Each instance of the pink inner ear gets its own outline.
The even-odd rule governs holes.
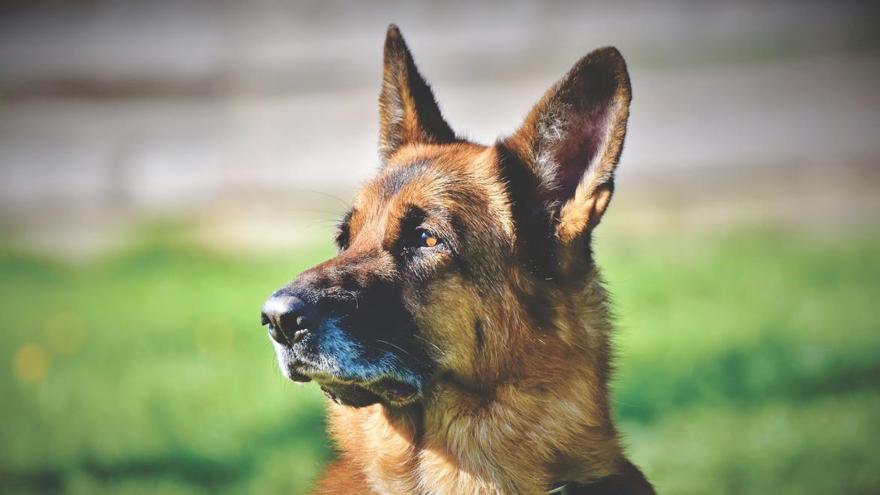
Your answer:
[[[592,104],[589,108],[573,109],[565,120],[562,136],[555,145],[553,151],[553,157],[558,167],[556,173],[558,191],[561,200],[565,201],[573,197],[578,186],[582,181],[589,165],[593,162],[606,130],[608,105],[603,102],[599,104]]]

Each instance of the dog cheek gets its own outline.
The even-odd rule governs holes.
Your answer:
[[[421,340],[425,341],[426,350],[440,370],[451,370],[459,374],[472,375],[477,337],[474,334],[474,322],[477,317],[476,304],[479,300],[474,289],[464,282],[460,276],[448,276],[439,283],[435,283],[433,288],[419,295],[413,311],[414,318]]]

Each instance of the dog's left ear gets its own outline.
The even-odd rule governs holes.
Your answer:
[[[631,88],[625,61],[617,49],[609,47],[596,50],[583,58],[555,85],[551,88],[529,114],[521,128],[506,141],[533,169],[543,187],[545,199],[557,205],[556,236],[564,244],[568,244],[588,233],[597,225],[608,205],[614,188],[614,173],[622,148],[625,136],[631,97]]]
[[[418,72],[412,56],[397,26],[391,24],[388,29],[384,49],[384,71],[382,87],[379,100],[380,126],[379,153],[384,164],[391,155],[403,145],[414,143],[427,143],[442,144],[456,141],[455,134],[442,116],[430,87]]]

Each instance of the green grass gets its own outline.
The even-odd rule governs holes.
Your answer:
[[[301,270],[330,254],[330,243],[287,255],[224,256],[155,239],[115,256],[75,266],[8,250],[0,255],[0,308],[5,322],[0,333],[0,493],[303,493],[332,454],[323,433],[322,399],[315,387],[287,383],[279,374],[256,312],[265,296]],[[662,493],[728,494],[880,493],[880,237],[871,235],[813,238],[791,234],[744,231],[715,236],[622,238],[600,232],[596,251],[614,297],[619,326],[615,408],[632,454]]]

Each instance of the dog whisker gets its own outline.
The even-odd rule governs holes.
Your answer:
[[[411,353],[405,349],[397,345],[385,340],[380,339],[376,339],[375,343],[383,344],[391,347],[410,357],[413,357]]]

